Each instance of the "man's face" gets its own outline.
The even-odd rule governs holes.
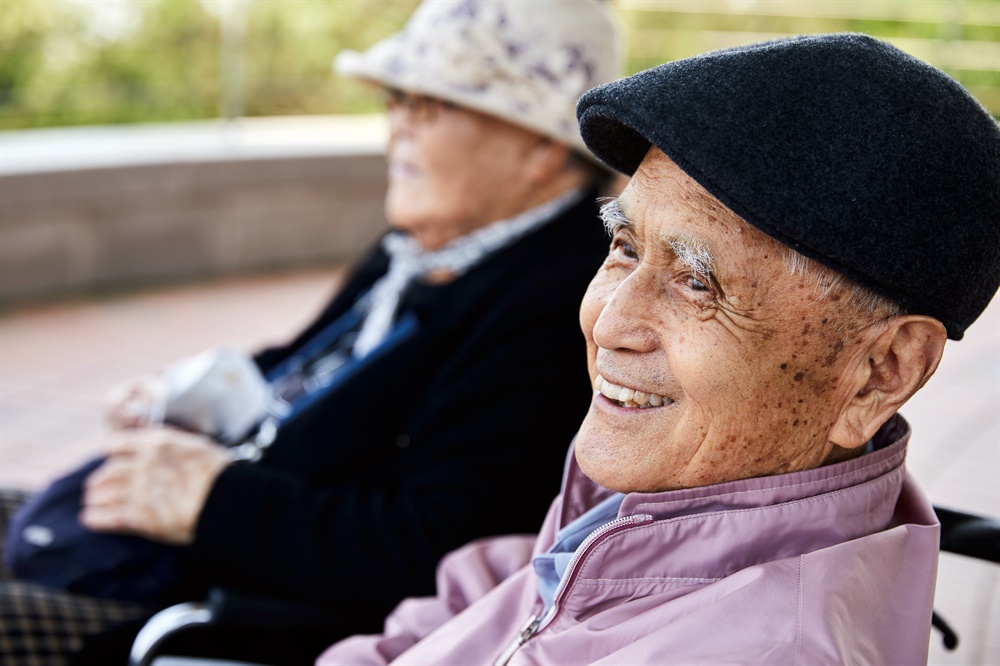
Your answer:
[[[581,308],[581,324],[587,340],[591,378],[604,377],[603,391],[629,399],[618,387],[641,392],[626,403],[596,392],[576,441],[576,457],[584,473],[602,485],[623,492],[654,492],[807,469],[821,465],[834,447],[828,440],[829,429],[854,392],[849,370],[864,361],[859,337],[836,332],[837,325],[850,321],[848,312],[836,295],[818,302],[806,279],[785,269],[779,244],[743,221],[691,179],[660,151],[652,148],[619,199],[620,217],[607,259],[591,283]]]
[[[525,210],[529,185],[524,173],[525,156],[539,140],[538,135],[491,116],[422,96],[403,95],[405,101],[389,104],[390,138],[387,153],[389,187],[385,205],[387,217],[394,228],[408,232],[424,249],[436,249],[455,239],[491,222],[512,216]]]

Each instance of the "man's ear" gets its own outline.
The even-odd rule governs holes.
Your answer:
[[[854,369],[853,386],[854,394],[842,410],[829,435],[830,441],[837,446],[847,449],[852,449],[866,444],[880,427],[934,374],[940,361],[947,336],[944,326],[934,318],[918,315],[904,315],[890,318],[876,329],[881,332],[870,342],[860,362]]]

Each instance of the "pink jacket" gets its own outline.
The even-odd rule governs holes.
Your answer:
[[[556,531],[609,494],[581,474],[570,455],[561,495],[554,502],[537,539],[516,536],[482,540],[450,554],[439,564],[436,598],[404,600],[387,619],[383,636],[354,636],[332,646],[320,658],[318,664],[488,664],[507,658],[511,664],[654,664],[677,663],[786,664],[926,664],[938,553],[939,528],[930,505],[905,475],[904,462],[910,427],[897,415],[876,436],[878,450],[851,461],[802,472],[663,493],[627,495],[617,520],[594,532],[578,550],[555,596],[554,613],[540,623],[528,621],[542,609],[529,557],[550,547]]]

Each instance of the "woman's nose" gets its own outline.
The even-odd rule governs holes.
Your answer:
[[[388,108],[386,112],[388,120],[390,140],[399,136],[404,136],[409,134],[412,130],[414,123],[413,113],[404,105],[400,104]]]

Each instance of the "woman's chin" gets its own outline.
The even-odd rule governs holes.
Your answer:
[[[394,229],[415,235],[420,235],[420,230],[432,227],[435,223],[434,216],[421,205],[418,197],[410,196],[405,189],[400,188],[395,194],[390,193],[386,198],[385,213],[390,226]]]

